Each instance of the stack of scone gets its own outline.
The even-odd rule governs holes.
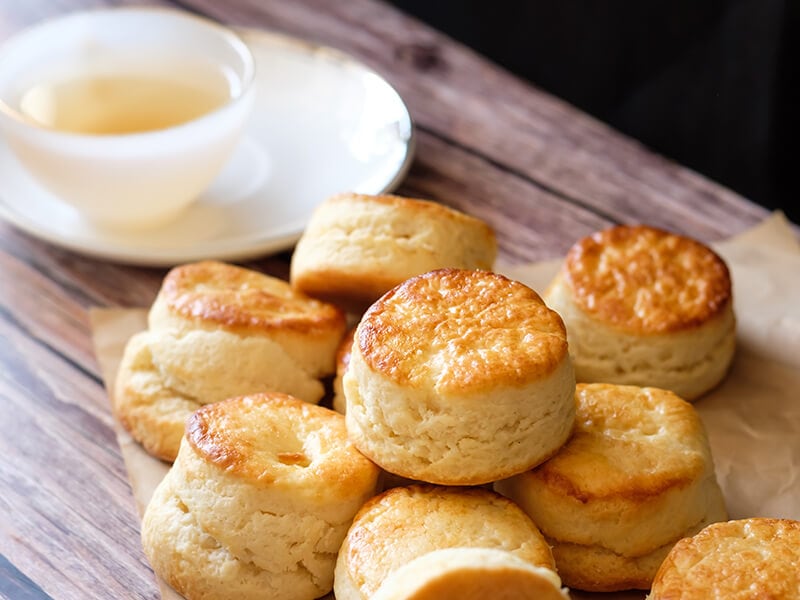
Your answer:
[[[327,200],[315,212],[292,257],[291,285],[217,263],[182,267],[169,274],[150,315],[150,330],[132,340],[120,371],[115,402],[120,419],[151,452],[167,457],[181,446],[177,461],[153,498],[142,525],[145,549],[156,571],[189,599],[218,597],[313,598],[334,587],[338,600],[431,600],[447,597],[567,598],[561,584],[589,591],[648,589],[661,562],[679,540],[727,517],[704,429],[694,408],[679,396],[694,399],[721,381],[732,358],[734,329],[729,276],[722,260],[699,243],[646,227],[618,227],[577,242],[544,300],[531,288],[491,271],[497,247],[492,229],[479,220],[426,200],[343,194]],[[273,389],[309,402],[320,401],[323,377],[335,371],[332,402],[341,415],[277,393],[219,400]],[[394,480],[424,482],[390,489],[368,501],[380,471]],[[358,325],[345,335],[344,310],[351,311]],[[185,437],[181,422],[190,415]]]
[[[571,438],[555,457],[533,470],[495,484],[495,489],[514,500],[533,518],[552,547],[561,576],[567,586],[590,591],[614,591],[635,588],[648,590],[657,569],[671,548],[679,539],[697,532],[707,524],[727,518],[724,502],[715,477],[713,461],[702,423],[691,405],[667,390],[608,384],[578,384],[576,395],[577,412],[575,430]]]
[[[308,297],[294,290],[284,281],[253,271],[217,262],[200,262],[177,267],[168,273],[148,316],[148,330],[133,337],[127,345],[117,377],[113,398],[115,412],[123,426],[153,455],[168,461],[174,460],[182,437],[186,418],[200,406],[238,395],[267,391],[280,391],[312,403],[320,402],[325,391],[321,378],[335,372],[334,355],[346,327],[344,312],[336,307]]]

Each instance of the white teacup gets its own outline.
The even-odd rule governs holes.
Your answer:
[[[233,151],[253,106],[255,61],[245,43],[231,31],[208,20],[177,11],[152,8],[120,8],[76,13],[40,24],[18,34],[0,47],[0,128],[10,148],[34,179],[98,226],[132,230],[157,227],[175,219],[213,180]]]

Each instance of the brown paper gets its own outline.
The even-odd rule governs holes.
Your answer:
[[[695,404],[707,428],[720,484],[725,496],[731,518],[758,516],[800,519],[800,437],[797,432],[800,421],[800,287],[800,247],[791,227],[781,214],[777,213],[752,230],[715,246],[731,268],[737,319],[737,351],[731,371],[723,384]],[[125,310],[93,309],[90,314],[95,349],[107,389],[112,389],[113,381],[125,344],[130,336],[146,327],[145,309]],[[168,469],[168,465],[147,455],[118,425],[117,436],[136,500],[141,514],[155,487]],[[501,272],[520,280],[537,290],[543,290],[558,268],[559,260],[528,265],[498,268]],[[596,594],[572,592],[572,598],[643,599],[644,593]],[[162,597],[167,600],[180,597],[161,582]]]

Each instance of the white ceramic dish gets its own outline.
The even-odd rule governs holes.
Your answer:
[[[133,234],[114,233],[95,228],[74,209],[64,204],[36,183],[18,163],[4,141],[0,140],[0,217],[36,237],[80,253],[130,264],[162,267],[207,258],[242,260],[289,248],[298,239],[315,205],[336,192],[382,193],[394,189],[406,173],[413,155],[413,127],[408,111],[398,93],[379,75],[343,53],[279,34],[247,29],[238,31],[256,56],[256,106],[246,128],[245,136],[221,174],[199,200],[190,206],[181,219],[158,230]]]

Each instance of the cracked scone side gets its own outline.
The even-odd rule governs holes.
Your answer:
[[[195,399],[188,397],[169,388],[153,362],[150,346],[151,335],[148,330],[133,336],[126,345],[114,385],[112,397],[113,410],[120,423],[142,446],[149,454],[170,462],[176,458],[184,430],[185,421],[191,413],[203,405]]]

